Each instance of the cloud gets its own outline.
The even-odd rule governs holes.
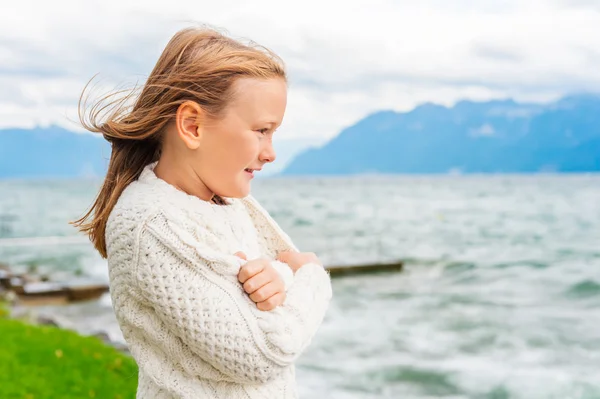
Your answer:
[[[579,8],[590,9],[600,11],[600,0],[558,0],[558,4],[568,8]]]
[[[175,30],[194,23],[207,23],[225,29],[236,38],[251,39],[272,49],[283,57],[290,73],[290,88],[287,114],[278,134],[289,139],[321,142],[370,113],[383,109],[403,111],[427,101],[450,105],[461,99],[482,100],[511,97],[524,101],[550,101],[564,94],[584,90],[600,90],[600,69],[596,68],[600,43],[600,13],[589,11],[597,2],[550,0],[507,1],[445,0],[408,1],[374,0],[280,2],[271,0],[255,3],[231,0],[201,4],[190,0],[167,3],[158,0],[83,2],[58,0],[52,3],[25,1],[15,2],[0,15],[0,119],[0,127],[53,122],[72,128],[68,118],[75,120],[77,101],[86,82],[98,72],[102,80],[100,93],[118,85],[143,81]]]
[[[485,43],[476,43],[472,50],[475,56],[486,59],[491,59],[492,61],[507,62],[519,63],[523,61],[523,56],[519,52],[509,48],[502,48],[497,46],[493,44]]]

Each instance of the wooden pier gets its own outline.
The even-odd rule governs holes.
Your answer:
[[[384,263],[360,264],[356,265],[330,266],[326,266],[326,269],[330,272],[331,277],[335,277],[357,275],[369,274],[387,272],[402,272],[404,265],[404,261],[394,261],[396,262]]]
[[[109,285],[101,283],[62,283],[46,281],[27,275],[15,275],[11,273],[7,266],[0,264],[0,291],[12,291],[18,300],[19,304],[27,306],[52,305],[59,305],[98,299],[109,290]],[[332,278],[380,273],[387,273],[402,272],[404,265],[403,261],[393,261],[395,262],[347,265],[335,265],[325,266]]]
[[[0,294],[4,293],[12,293],[20,305],[30,306],[49,305],[58,305],[97,299],[109,291],[109,285],[102,283],[76,282],[72,283],[48,282],[47,278],[28,274],[13,274],[6,265],[0,264]]]

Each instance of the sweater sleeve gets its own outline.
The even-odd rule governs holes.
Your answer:
[[[152,308],[167,330],[176,336],[195,354],[236,383],[264,383],[278,376],[284,368],[292,364],[308,345],[322,322],[332,294],[329,275],[321,265],[307,264],[296,272],[288,289],[285,303],[272,311],[266,312],[260,311],[244,291],[237,279],[239,268],[238,257],[217,253],[209,244],[209,240],[203,240],[159,213],[146,222],[139,235],[136,275],[139,293],[148,306]]]
[[[273,267],[279,274],[284,282],[285,288],[286,291],[288,291],[294,280],[294,273],[290,267],[285,263],[276,260],[271,262],[271,264]]]

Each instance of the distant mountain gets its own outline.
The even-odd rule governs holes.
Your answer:
[[[86,133],[74,133],[59,127],[51,126],[47,128],[27,129],[14,129],[0,130],[0,178],[59,177],[76,177],[101,176],[105,174],[111,152],[110,145],[99,135],[94,135]]]
[[[370,115],[342,132],[322,147],[305,150],[310,144],[310,140],[277,140],[278,161],[260,175],[279,172],[281,165],[288,165],[281,173],[285,175],[322,175],[385,173],[444,173],[453,172],[476,173],[553,171],[566,172],[600,171],[600,95],[577,95],[566,97],[550,105],[519,104],[511,100],[483,102],[462,101],[450,108],[429,103],[419,106],[407,113],[384,111]],[[110,146],[99,134],[75,133],[56,126],[45,128],[0,130],[0,178],[104,176],[110,155]]]
[[[306,150],[295,157],[283,171],[282,175],[334,175],[380,173],[438,173],[457,172],[470,173],[535,172],[544,171],[569,172],[600,171],[600,95],[572,95],[549,105],[519,104],[511,100],[483,102],[462,101],[450,108],[428,103],[405,113],[386,111],[378,112],[345,129],[323,147]]]
[[[103,176],[106,172],[111,152],[110,146],[99,134],[75,133],[56,126],[45,128],[0,130],[0,178],[92,177],[97,176]],[[267,167],[259,176],[264,177],[279,172],[286,163],[301,150],[315,143],[315,139],[284,139],[277,137],[275,144],[277,152],[277,162]]]

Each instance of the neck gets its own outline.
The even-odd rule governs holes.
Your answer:
[[[204,183],[194,170],[188,165],[178,163],[169,157],[160,155],[161,156],[154,170],[155,175],[176,188],[181,191],[205,201],[212,201],[215,195]]]

